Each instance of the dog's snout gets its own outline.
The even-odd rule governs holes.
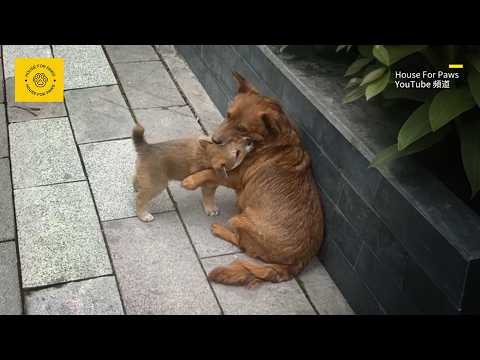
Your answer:
[[[211,138],[214,143],[218,145],[220,145],[224,142],[222,140],[214,136],[211,137],[213,138]]]

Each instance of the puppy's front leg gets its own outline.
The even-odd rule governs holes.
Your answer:
[[[205,213],[209,216],[216,216],[219,214],[219,210],[215,202],[215,192],[217,188],[217,186],[215,185],[207,184],[202,186],[202,194],[203,198],[202,200]]]
[[[207,183],[222,184],[222,179],[218,176],[214,170],[210,169],[206,169],[195,173],[183,179],[182,183],[182,187],[189,190],[194,190],[199,187]]]

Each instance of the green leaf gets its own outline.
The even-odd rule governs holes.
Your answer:
[[[371,162],[369,167],[374,167],[378,168],[386,164],[387,162],[422,151],[428,148],[442,140],[450,131],[452,127],[448,126],[437,132],[428,134],[422,138],[418,141],[412,144],[406,148],[400,151],[398,149],[398,144],[394,144],[378,153],[375,158]]]
[[[365,88],[363,87],[357,87],[351,91],[344,97],[343,102],[344,104],[352,102],[364,96],[365,92]]]
[[[387,69],[384,67],[379,67],[372,71],[367,74],[363,79],[360,85],[362,86],[366,84],[370,83],[380,78],[385,73]]]
[[[388,51],[385,46],[381,45],[375,45],[372,52],[375,58],[385,65],[389,65],[389,56]]]
[[[389,66],[395,63],[409,55],[422,50],[428,45],[395,45],[391,46],[381,45],[375,45],[373,48],[373,54],[379,61],[385,65]]]
[[[351,78],[345,87],[345,89],[347,89],[360,85],[362,79],[357,77],[352,77],[354,78]]]
[[[463,166],[471,187],[472,194],[472,198],[477,194],[480,189],[480,119],[457,121],[457,128],[461,143],[461,149]]]
[[[480,72],[478,72],[474,70],[471,70],[468,76],[468,82],[471,93],[478,106],[480,106]]]
[[[348,76],[352,75],[356,73],[366,66],[372,59],[363,58],[359,58],[353,62],[348,68],[346,71],[344,76]]]
[[[446,89],[441,91],[434,97],[429,110],[429,117],[431,128],[436,131],[454,119],[459,115],[475,106],[475,102],[471,95],[470,91],[466,86],[461,88],[453,89]]]
[[[387,72],[383,74],[380,78],[370,83],[367,87],[365,92],[366,98],[367,101],[380,93],[386,88],[389,82],[391,73],[389,69]]]
[[[371,58],[369,59],[373,58],[372,49],[373,49],[373,45],[358,45],[357,48],[362,57]]]
[[[468,61],[479,73],[480,71],[480,54],[471,54],[467,56]]]
[[[340,45],[336,48],[336,52],[338,52],[347,47],[347,45]]]
[[[433,131],[430,126],[428,111],[429,111],[430,103],[426,102],[414,111],[403,125],[399,132],[398,137],[398,150],[402,150],[429,133]]]

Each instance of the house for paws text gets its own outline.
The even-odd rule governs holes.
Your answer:
[[[450,80],[459,79],[460,77],[459,72],[448,72],[439,70],[435,72],[426,71],[418,72],[411,72],[395,71],[395,86],[399,88],[450,88]]]

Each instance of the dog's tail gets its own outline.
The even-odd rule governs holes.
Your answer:
[[[143,148],[149,144],[145,141],[144,134],[145,130],[143,126],[135,119],[134,120],[136,124],[133,129],[132,132],[132,137],[134,145],[137,151],[139,151]]]
[[[226,266],[220,266],[213,269],[208,275],[209,279],[215,282],[230,285],[243,285],[252,288],[264,281],[277,282],[281,282],[290,280],[298,272],[295,266],[274,264],[256,264],[250,261],[244,260],[237,260]]]

